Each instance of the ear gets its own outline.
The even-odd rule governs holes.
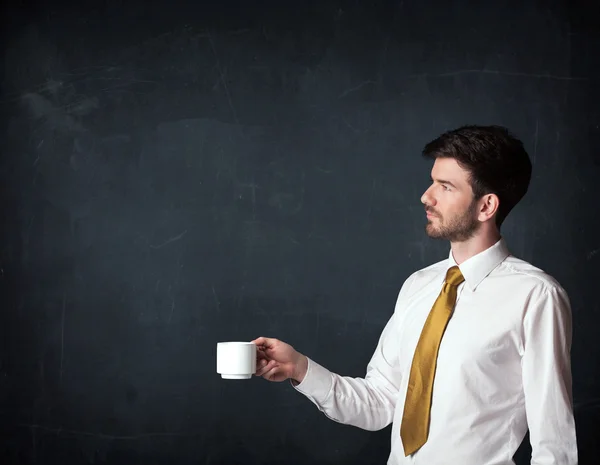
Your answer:
[[[491,194],[486,194],[480,199],[479,204],[479,209],[478,220],[482,222],[488,221],[491,219],[493,219],[498,210],[499,206],[499,199],[496,194],[490,193]]]

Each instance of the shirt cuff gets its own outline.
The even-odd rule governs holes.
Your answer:
[[[331,392],[333,384],[332,373],[327,369],[307,357],[308,359],[308,365],[306,374],[302,382],[298,383],[292,380],[291,383],[294,388],[306,396],[314,402],[320,404],[327,400]]]

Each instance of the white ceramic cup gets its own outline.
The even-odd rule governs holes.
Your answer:
[[[250,342],[239,342],[234,341],[230,342],[221,342],[217,343],[217,373],[221,374],[221,377],[225,379],[249,379],[256,371],[256,345]]]

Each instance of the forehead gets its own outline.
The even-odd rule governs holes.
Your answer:
[[[441,180],[449,181],[455,184],[460,184],[462,183],[469,184],[469,172],[464,169],[452,158],[437,158],[431,172],[431,176],[434,181]]]

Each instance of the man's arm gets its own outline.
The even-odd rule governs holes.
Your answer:
[[[400,289],[393,314],[385,326],[366,370],[365,378],[353,378],[336,374],[298,352],[291,346],[279,340],[262,337],[252,341],[258,345],[258,359],[256,375],[271,381],[281,381],[289,379],[294,388],[313,402],[321,412],[334,421],[368,430],[379,430],[389,425],[393,419],[401,378],[397,362],[401,351],[397,335],[397,318],[404,310],[406,300],[415,275],[413,274],[404,283]]]
[[[532,305],[527,311],[524,321],[524,353],[522,359],[522,373],[525,398],[525,404],[532,449],[531,465],[577,465],[576,433],[572,405],[572,379],[570,357],[572,327],[570,302],[566,293],[561,287],[542,287],[532,298]]]
[[[374,353],[367,367],[365,378],[353,378],[339,375],[330,371],[317,363],[309,359],[306,373],[300,383],[291,381],[295,388],[313,402],[321,412],[334,421],[372,431],[381,429],[392,423],[401,376],[395,367],[395,359],[398,353],[394,336],[394,316],[392,316],[386,325],[380,337]]]

